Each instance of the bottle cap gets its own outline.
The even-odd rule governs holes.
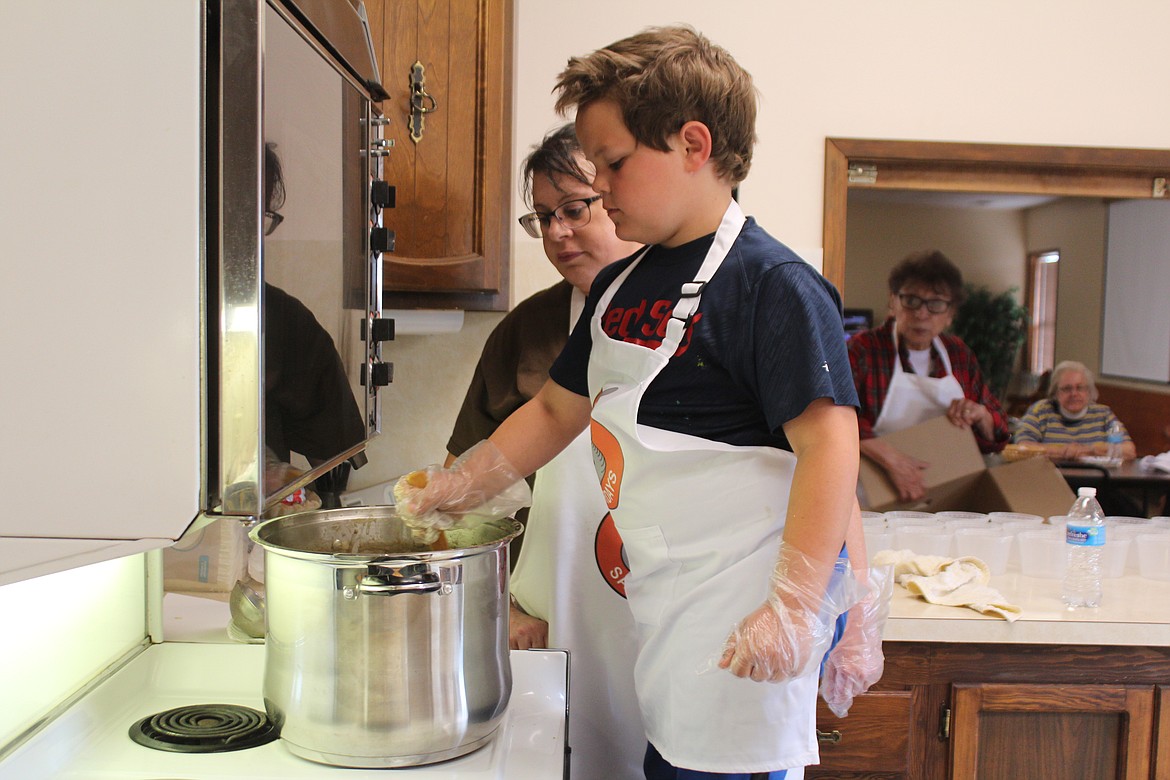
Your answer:
[[[1094,487],[1080,487],[1078,490],[1078,496],[1090,496],[1095,497],[1097,493],[1097,489]]]

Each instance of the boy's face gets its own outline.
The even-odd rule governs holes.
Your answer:
[[[661,152],[639,144],[627,128],[617,104],[610,100],[599,100],[581,108],[576,116],[576,131],[586,157],[597,168],[592,188],[603,196],[603,206],[615,225],[617,236],[628,241],[672,246],[681,228],[680,196],[687,191],[683,176],[683,158],[676,135],[669,140],[672,151]]]

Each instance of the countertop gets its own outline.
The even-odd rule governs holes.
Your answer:
[[[969,608],[931,605],[895,584],[890,616],[884,634],[885,641],[1111,645],[1170,646],[1170,582],[1131,576],[1104,580],[1104,603],[1100,608],[1069,611],[1060,601],[1060,580],[1028,577],[1010,571],[1004,575],[992,577],[989,584],[1024,611],[1015,622],[980,614]],[[230,616],[225,593],[214,597],[167,593],[164,602],[164,634],[167,641],[192,642],[233,642],[226,629]]]
[[[929,604],[896,584],[884,637],[885,641],[924,642],[973,642],[988,643],[1170,646],[1170,582],[1131,576],[1103,580],[1104,599],[1101,608],[1068,610],[1060,600],[1061,580],[1029,577],[1010,571],[1003,575],[991,578],[990,585],[1004,595],[1007,601],[1022,608],[1021,617],[1012,623],[995,616],[982,615],[971,609]]]

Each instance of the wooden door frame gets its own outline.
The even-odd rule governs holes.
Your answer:
[[[969,192],[1018,193],[1114,198],[1154,198],[1155,178],[1170,183],[1170,149],[1136,149],[1046,146],[827,138],[825,150],[823,245],[823,274],[844,293],[847,195],[851,187]],[[866,184],[849,182],[850,169],[869,164],[877,168],[876,182]]]

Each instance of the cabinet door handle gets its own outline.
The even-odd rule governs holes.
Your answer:
[[[840,731],[835,729],[830,732],[823,731],[819,729],[816,729],[816,735],[819,744],[836,744],[840,742],[842,738],[842,735]]]

